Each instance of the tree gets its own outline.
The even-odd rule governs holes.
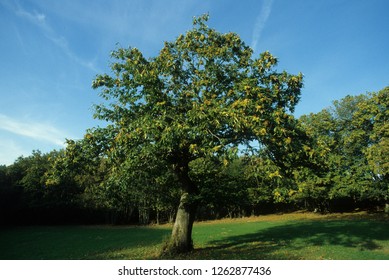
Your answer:
[[[148,162],[159,162],[162,166],[167,165],[175,175],[181,189],[181,196],[170,242],[167,250],[173,252],[187,252],[193,248],[191,233],[198,203],[199,188],[190,176],[190,162],[200,158],[222,157],[225,164],[237,151],[239,145],[249,146],[254,142],[267,147],[274,161],[285,165],[289,149],[292,147],[296,134],[294,129],[296,121],[291,114],[299,99],[302,82],[302,74],[292,75],[284,71],[280,73],[274,70],[278,60],[268,52],[261,53],[258,58],[253,58],[253,50],[244,43],[237,34],[232,33],[222,34],[207,26],[208,15],[193,19],[194,28],[172,42],[165,43],[158,56],[146,59],[137,48],[120,48],[112,52],[114,62],[110,65],[113,73],[98,75],[93,82],[93,89],[101,88],[101,95],[108,103],[96,106],[95,117],[108,121],[114,126],[116,133],[108,145],[107,156],[115,161],[118,169],[122,166],[136,170]]]
[[[300,173],[296,172],[300,192],[299,196],[314,202],[314,207],[324,208],[316,203],[327,202],[325,208],[331,205],[337,210],[346,210],[361,206],[366,206],[370,207],[380,205],[384,202],[387,196],[387,186],[385,182],[387,176],[385,172],[387,149],[385,149],[385,141],[387,141],[386,125],[388,117],[387,112],[388,105],[387,92],[384,90],[378,93],[366,94],[354,96],[348,96],[333,102],[333,106],[318,113],[307,116],[302,116],[300,120],[308,134],[316,140],[314,148],[320,157],[318,162],[321,170],[318,174],[313,174],[307,170],[300,170]]]
[[[373,94],[369,100],[364,104],[363,108],[365,119],[369,120],[372,124],[372,130],[369,136],[370,141],[368,147],[364,150],[365,153],[374,177],[375,182],[379,185],[380,194],[384,193],[383,198],[386,204],[386,211],[389,211],[389,160],[388,162],[389,154],[389,87],[387,87],[377,93]]]
[[[389,87],[387,87],[375,94],[374,93],[369,101],[365,104],[365,110],[368,112],[367,117],[373,124],[372,132],[370,136],[371,143],[366,152],[370,165],[373,167],[375,174],[380,175],[383,180],[385,177],[387,182],[389,179],[389,160],[388,162],[389,154]]]

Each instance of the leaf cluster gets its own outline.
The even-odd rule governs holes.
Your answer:
[[[119,155],[127,159],[141,158],[137,162],[144,161],[153,157],[177,166],[184,166],[194,159],[221,155],[240,145],[249,143],[255,140],[275,151],[277,156],[279,150],[290,146],[295,139],[295,121],[290,114],[298,102],[302,85],[302,74],[296,75],[274,71],[278,60],[268,52],[264,52],[257,58],[253,58],[253,51],[234,33],[222,34],[206,26],[207,16],[195,18],[193,29],[180,36],[174,41],[165,43],[158,56],[146,59],[137,48],[120,48],[112,52],[112,75],[105,74],[97,76],[93,83],[93,88],[101,88],[100,95],[111,103],[96,106],[95,117],[109,121],[113,126],[116,134],[112,140],[110,155]]]

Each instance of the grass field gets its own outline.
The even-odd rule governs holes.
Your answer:
[[[382,215],[362,213],[324,215],[309,213],[296,213],[280,215],[269,215],[257,217],[238,219],[228,219],[217,221],[195,223],[193,233],[195,251],[189,254],[177,256],[181,259],[347,259],[380,259],[389,260],[389,217]],[[162,244],[170,235],[171,225],[142,227],[82,226],[28,227],[0,228],[0,259],[157,259]]]

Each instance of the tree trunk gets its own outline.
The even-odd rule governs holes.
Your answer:
[[[182,253],[191,251],[193,248],[192,233],[193,223],[194,223],[197,206],[195,202],[191,201],[191,197],[189,193],[185,192],[181,196],[180,202],[177,213],[175,222],[173,228],[170,242],[169,246],[170,246],[169,250],[173,253]]]
[[[163,250],[163,254],[176,254],[188,252],[193,250],[192,231],[194,221],[197,209],[197,200],[196,196],[198,192],[198,188],[190,178],[189,175],[189,169],[188,162],[179,166],[175,170],[176,175],[181,183],[183,192],[180,199],[180,203],[178,209],[170,240]]]

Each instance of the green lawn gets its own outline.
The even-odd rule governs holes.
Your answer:
[[[389,220],[387,216],[381,215],[369,215],[364,213],[329,215],[324,215],[305,213],[296,213],[281,215],[271,215],[259,217],[195,223],[193,233],[195,252],[177,257],[181,259],[382,259],[389,260]],[[0,259],[156,259],[162,243],[170,236],[171,224],[162,226],[136,227],[84,226],[30,227],[0,228]]]

